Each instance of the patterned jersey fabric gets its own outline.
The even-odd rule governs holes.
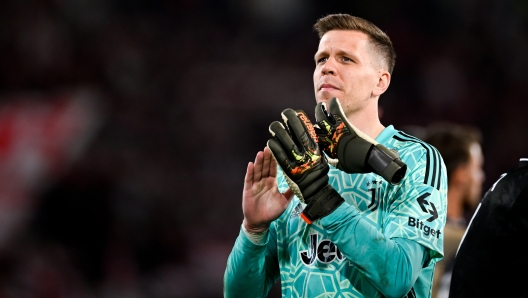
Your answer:
[[[394,186],[375,174],[348,174],[332,167],[329,173],[329,183],[338,191],[348,204],[355,206],[362,212],[363,218],[390,238],[400,237],[416,241],[430,250],[431,261],[427,264],[413,290],[418,297],[429,297],[435,261],[443,254],[443,228],[446,217],[446,199],[447,187],[446,172],[440,155],[435,148],[390,126],[385,129],[376,140],[390,149],[395,149],[408,166],[406,176],[399,185]],[[319,220],[308,226],[299,216],[304,204],[295,198],[287,210],[274,224],[278,251],[283,296],[290,297],[377,297],[381,295],[377,290],[353,264],[344,257],[339,249],[329,239]],[[279,170],[279,188],[282,192],[289,187]]]
[[[376,174],[348,174],[332,167],[329,173],[329,182],[346,201],[329,215],[309,225],[299,216],[305,206],[295,197],[281,216],[270,225],[267,242],[261,246],[251,243],[242,231],[238,237],[228,262],[225,279],[229,286],[225,293],[226,297],[244,297],[244,292],[256,297],[265,297],[272,284],[280,277],[283,297],[383,297],[379,287],[388,284],[381,271],[391,269],[396,276],[401,272],[402,276],[408,268],[400,263],[386,264],[387,257],[374,255],[389,252],[375,249],[377,242],[383,242],[394,248],[395,243],[406,242],[398,247],[418,248],[427,255],[420,255],[416,249],[408,253],[412,256],[425,261],[418,277],[407,297],[430,297],[435,263],[443,254],[443,228],[445,224],[447,203],[447,177],[444,163],[438,151],[430,145],[389,126],[385,128],[375,140],[388,148],[396,150],[409,168],[399,185],[392,185]],[[289,188],[280,169],[278,179],[279,191]],[[329,227],[339,227],[332,231]]]

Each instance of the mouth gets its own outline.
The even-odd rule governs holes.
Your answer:
[[[340,89],[335,86],[331,84],[325,83],[326,84],[321,84],[319,87],[319,91],[327,91],[338,90]]]

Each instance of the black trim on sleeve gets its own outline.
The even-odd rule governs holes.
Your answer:
[[[401,142],[413,142],[421,145],[426,151],[426,168],[424,180],[424,184],[428,184],[440,191],[441,181],[441,177],[440,170],[441,172],[440,159],[440,155],[436,148],[426,143],[419,139],[399,131],[398,133],[402,135],[405,139],[400,136],[394,135],[393,138]]]
[[[417,297],[415,292],[414,287],[407,293],[408,294],[404,297],[407,298],[415,298]]]

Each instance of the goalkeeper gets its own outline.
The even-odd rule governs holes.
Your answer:
[[[434,147],[391,126],[382,125],[378,116],[378,99],[389,87],[395,60],[395,54],[389,37],[377,27],[364,19],[344,14],[335,14],[321,18],[314,26],[320,37],[319,47],[315,57],[314,85],[317,104],[314,124],[303,111],[284,109],[281,122],[277,120],[270,125],[271,138],[265,149],[257,154],[255,161],[249,163],[245,177],[242,204],[244,217],[239,234],[228,260],[224,278],[224,297],[266,297],[271,287],[280,278],[283,297],[430,297],[435,264],[443,255],[443,229],[446,218],[446,170],[441,156]]]

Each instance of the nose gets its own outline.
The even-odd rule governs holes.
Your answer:
[[[335,75],[336,71],[336,69],[334,65],[333,64],[332,59],[329,58],[324,64],[321,69],[322,74],[325,75]]]

